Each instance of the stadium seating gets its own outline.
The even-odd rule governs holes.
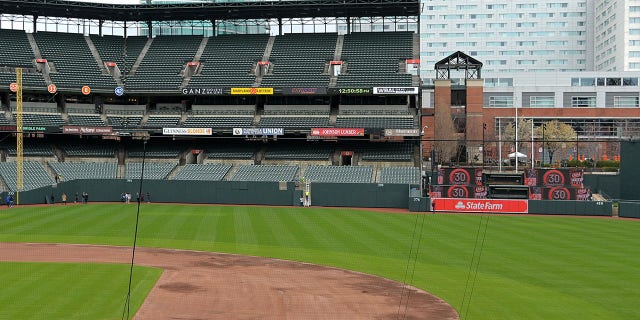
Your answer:
[[[360,154],[362,160],[375,161],[411,161],[413,154],[413,145],[410,143],[393,142],[395,143],[356,144],[352,146],[350,150]]]
[[[23,191],[30,190],[54,184],[54,182],[50,175],[46,171],[44,167],[39,162],[29,161],[25,161],[23,168]],[[0,176],[4,181],[8,188],[13,191],[17,191],[17,170],[15,162],[0,162]]]
[[[35,72],[35,57],[25,32],[21,30],[0,29],[0,87],[6,88],[12,83],[16,82],[15,68],[19,67],[23,68],[23,74],[22,79],[24,87],[39,88],[45,88],[46,84],[41,73]]]
[[[381,183],[413,184],[420,184],[420,172],[419,168],[413,167],[385,167],[381,169],[379,181]]]
[[[128,148],[128,156],[134,158],[138,158],[143,157],[143,153],[147,158],[177,158],[184,150],[185,152],[186,147],[180,144],[176,144],[148,143],[146,146],[146,150],[141,146],[132,146]]]
[[[366,166],[320,166],[314,165],[308,167],[304,175],[305,180],[311,182],[342,183],[372,183],[373,170],[372,167]]]
[[[292,181],[294,180],[299,167],[290,165],[241,165],[230,180],[237,181]]]
[[[64,120],[61,115],[62,114],[56,113],[23,113],[23,126],[41,126],[45,127],[54,126],[61,126],[66,124]],[[15,118],[15,112],[14,114],[14,120]]]
[[[265,159],[273,160],[277,159],[290,160],[328,160],[333,151],[333,147],[329,145],[309,144],[310,143],[300,144],[294,144],[289,143],[285,144],[270,145],[265,153]]]
[[[52,72],[50,75],[54,84],[61,88],[73,88],[79,91],[81,87],[86,85],[92,88],[114,88],[116,83],[112,75],[107,74],[103,74],[89,47],[82,34],[68,33],[42,32],[36,32],[34,37],[42,54],[43,58],[47,59],[49,63],[53,63],[57,72]]]
[[[126,38],[119,36],[106,36],[91,35],[90,37],[96,48],[103,62],[116,62],[122,74],[128,73],[131,68],[140,54],[148,39],[146,36],[130,36]]]
[[[73,125],[84,126],[105,126],[107,125],[103,120],[100,114],[69,114],[68,117],[69,124]]]
[[[228,164],[187,164],[180,169],[173,178],[175,180],[190,180],[213,181],[221,181],[230,169],[232,165]]]
[[[72,162],[48,162],[49,165],[55,173],[61,176],[63,181],[67,181],[79,179],[115,179],[117,171],[117,164],[114,162],[109,163],[105,162],[76,163]]]
[[[47,85],[42,75],[38,73],[29,73],[23,71],[23,87],[37,88],[46,89]],[[15,72],[0,71],[0,84],[3,88],[7,88],[12,83],[16,82],[16,76]]]
[[[126,81],[126,88],[133,90],[145,89],[150,90],[170,90],[177,91],[183,80],[181,73],[187,62],[192,61],[199,46],[203,38],[199,36],[156,36],[144,58],[134,74],[130,74]]]
[[[176,164],[170,163],[150,163],[145,163],[144,171],[144,175],[143,179],[157,180],[161,180],[166,178],[169,174],[176,166]],[[125,179],[130,180],[139,179],[142,174],[142,163],[136,163],[127,163],[125,166]]]
[[[192,76],[190,81],[188,87],[208,87],[212,86],[249,87],[253,85],[256,79],[255,75],[251,74],[253,65],[263,57],[269,36],[264,35],[226,35],[210,37],[207,45],[200,59],[202,66],[201,72]]]
[[[0,29],[0,66],[30,68],[34,68],[35,64],[35,57],[25,32],[21,30]]]
[[[117,146],[115,144],[109,143],[104,140],[97,140],[99,141],[74,142],[69,142],[65,143],[60,146],[66,155],[70,157],[94,157],[111,158],[115,157],[115,154]]]
[[[386,86],[412,86],[412,78],[410,74],[399,74],[399,62],[413,57],[413,32],[365,32],[363,33],[353,33],[345,35],[341,59],[345,62],[346,72],[338,76],[336,87],[363,87]]]
[[[150,115],[144,125],[145,128],[157,128],[170,127],[174,127],[178,126],[181,116],[177,115]]]
[[[188,116],[183,125],[183,127],[193,127],[216,128],[225,128],[244,127],[248,127],[252,126],[254,116],[229,116],[221,115],[215,116],[193,115]]]
[[[245,160],[252,159],[256,151],[255,147],[251,145],[237,144],[231,144],[224,142],[226,143],[222,143],[213,145],[206,145],[199,148],[204,150],[208,159],[232,159]]]
[[[25,140],[23,146],[23,155],[31,157],[53,157],[54,155],[51,147],[48,143],[39,141],[29,140]],[[6,145],[8,156],[17,156],[16,143]]]
[[[286,34],[275,38],[273,48],[269,60],[273,66],[273,73],[264,75],[262,79],[261,86],[266,87],[327,87],[329,84],[329,76],[327,71],[325,74],[325,65],[328,61],[333,60],[336,44],[337,34],[333,33],[321,33],[317,34]]]
[[[366,117],[362,116],[355,116],[337,115],[335,127],[356,128],[370,128],[387,129],[391,128],[396,129],[408,129],[415,128],[416,124],[414,118],[411,116],[370,116]]]
[[[111,115],[107,115],[107,120],[109,125],[116,128],[134,128],[139,127],[142,120],[144,116],[129,116]]]

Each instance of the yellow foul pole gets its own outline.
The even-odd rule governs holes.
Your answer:
[[[17,86],[16,97],[16,127],[17,135],[16,133],[17,152],[16,159],[17,179],[16,204],[20,204],[19,198],[19,194],[22,189],[24,185],[23,166],[23,118],[22,81],[22,68],[16,68],[16,82]]]

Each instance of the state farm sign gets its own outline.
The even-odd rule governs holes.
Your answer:
[[[439,198],[431,200],[436,202],[435,211],[463,212],[476,213],[528,213],[528,200],[509,200],[491,199],[445,198]]]

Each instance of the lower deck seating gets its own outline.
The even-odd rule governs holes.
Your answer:
[[[234,181],[293,181],[298,170],[299,166],[289,165],[241,165],[231,179]]]
[[[382,183],[413,184],[420,184],[420,172],[419,168],[415,167],[384,167],[380,173],[380,177],[379,182]]]
[[[304,176],[305,180],[312,182],[343,183],[372,183],[373,170],[372,167],[366,166],[319,166],[315,165],[313,166],[309,166],[306,171]]]
[[[35,189],[49,185],[52,185],[54,182],[50,175],[46,171],[44,167],[39,162],[25,161],[23,168],[23,191]],[[15,162],[0,162],[0,176],[11,191],[17,191],[17,168]]]
[[[228,164],[187,164],[172,178],[175,180],[188,180],[211,181],[221,181],[230,169],[232,165]]]
[[[117,165],[115,162],[111,163],[101,162],[82,163],[66,162],[48,162],[49,165],[55,173],[61,176],[63,181],[67,181],[81,179],[116,179]]]
[[[175,168],[176,164],[172,163],[145,163],[144,171],[144,175],[143,179],[159,180],[166,179],[170,172]],[[139,179],[142,174],[142,163],[127,163],[125,166],[125,179],[132,180]]]

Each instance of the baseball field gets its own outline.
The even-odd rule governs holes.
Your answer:
[[[640,221],[623,219],[543,216],[484,216],[480,215],[392,213],[342,208],[300,208],[142,204],[137,245],[141,247],[182,249],[239,254],[299,261],[357,271],[407,283],[436,295],[454,307],[462,319],[640,319],[637,303],[640,295]],[[0,319],[120,319],[127,287],[129,267],[125,264],[84,262],[80,263],[54,262],[0,262],[0,306]],[[109,204],[19,207],[0,211],[0,243],[58,243],[127,246],[132,244],[137,205]],[[132,315],[140,306],[162,272],[156,268],[137,266],[133,270]],[[415,265],[411,257],[417,253]]]

